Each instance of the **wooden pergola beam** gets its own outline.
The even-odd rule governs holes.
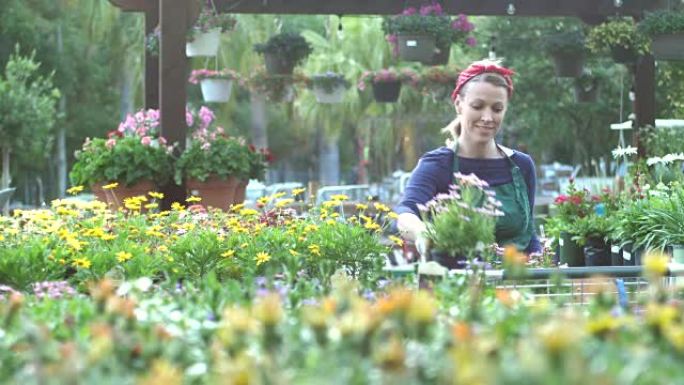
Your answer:
[[[469,15],[496,16],[503,16],[510,15],[511,5],[515,16],[577,16],[606,17],[618,14],[629,16],[640,17],[645,10],[652,10],[666,6],[667,0],[579,0],[445,0],[440,2],[445,12],[454,15],[462,13]],[[354,15],[391,15],[399,13],[407,6],[418,6],[429,2],[412,0],[296,0],[213,0],[219,11],[232,13],[267,14],[311,14]]]

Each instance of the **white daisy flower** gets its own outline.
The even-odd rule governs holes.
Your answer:
[[[626,157],[630,155],[636,155],[637,153],[637,148],[632,146],[623,147],[619,146],[612,151],[613,158]]]

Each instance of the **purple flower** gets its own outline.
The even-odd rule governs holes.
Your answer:
[[[466,39],[466,44],[471,47],[472,47],[476,46],[477,42],[477,40],[473,37],[471,36]]]
[[[259,276],[255,277],[255,284],[259,287],[265,287],[268,281],[266,277],[262,276]]]
[[[186,123],[189,127],[193,126],[194,120],[194,118],[191,112],[186,108]]]
[[[317,306],[319,303],[317,299],[313,298],[302,299],[301,304],[304,306]]]
[[[410,7],[403,10],[402,15],[407,16],[413,15],[416,14],[417,11],[415,7]]]
[[[213,111],[208,108],[204,106],[202,106],[199,111],[199,116],[201,121],[200,125],[200,129],[206,129],[211,123],[215,118]]]
[[[76,294],[76,290],[70,286],[67,281],[45,281],[43,282],[34,283],[32,287],[34,294],[37,298],[45,298],[56,299],[68,296],[73,296]]]

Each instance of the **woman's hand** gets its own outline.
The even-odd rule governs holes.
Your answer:
[[[429,252],[431,245],[431,240],[421,233],[417,237],[415,241],[415,246],[417,251],[420,256],[420,262],[426,262],[429,257]]]

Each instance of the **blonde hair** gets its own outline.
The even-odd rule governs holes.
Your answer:
[[[471,83],[480,82],[485,82],[508,90],[508,84],[503,76],[497,73],[486,72],[473,77],[467,81],[460,90],[458,96],[463,98]],[[447,146],[454,142],[452,140],[457,140],[461,133],[461,124],[458,116],[440,131],[452,137],[447,140]],[[479,63],[486,61],[476,62]]]

